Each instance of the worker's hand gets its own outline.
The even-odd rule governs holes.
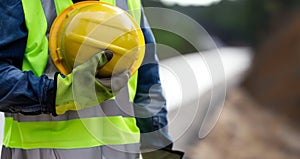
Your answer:
[[[122,72],[117,74],[113,74],[112,77],[108,78],[97,78],[97,79],[100,83],[106,87],[111,89],[113,94],[117,93],[123,88],[127,85],[128,81],[131,76],[131,73],[128,69]]]
[[[108,51],[102,51],[91,58],[87,61],[75,67],[71,73],[65,77],[59,74],[56,76],[57,86],[55,104],[55,111],[54,115],[59,115],[64,113],[69,110],[78,110],[98,105],[104,101],[113,97],[113,94],[111,88],[105,86],[95,77],[97,70],[107,63],[112,57],[112,52]]]
[[[182,159],[184,154],[184,153],[180,151],[176,151],[167,149],[160,149],[158,150],[153,151],[149,152],[146,152],[142,153],[142,155],[143,159]]]

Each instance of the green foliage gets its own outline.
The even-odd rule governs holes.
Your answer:
[[[187,41],[181,37],[175,34],[165,30],[156,29],[152,29],[154,35],[158,44],[163,45],[165,45],[174,49],[179,53],[182,54],[190,53],[195,52],[197,52],[196,48],[195,48]],[[165,54],[170,54],[170,57],[172,53],[166,53],[166,49],[165,51]],[[167,55],[161,55],[164,56],[169,56]]]
[[[300,0],[235,0],[237,1],[224,0],[219,3],[206,7],[200,6],[189,6],[185,7],[176,5],[172,6],[166,6],[158,1],[143,1],[144,6],[157,7],[164,7],[178,11],[191,17],[204,27],[209,33],[220,38],[226,45],[251,45],[256,46],[260,38],[266,36],[268,31],[271,20],[277,15],[299,8],[300,4]],[[161,31],[155,31],[156,38],[160,42],[164,42],[171,46],[179,46],[175,49],[182,51],[189,50],[190,46],[183,41],[173,35],[165,33]],[[173,40],[167,40],[169,39],[175,39]]]

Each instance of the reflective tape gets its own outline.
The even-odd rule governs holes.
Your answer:
[[[59,159],[57,158],[64,159],[83,159],[81,158],[88,159],[137,159],[139,155],[139,144],[127,144],[125,145],[112,145],[100,146],[82,149],[34,149],[30,150],[18,149],[14,149],[8,148],[4,146],[2,149],[2,158],[0,159],[24,159],[24,157],[27,159]]]

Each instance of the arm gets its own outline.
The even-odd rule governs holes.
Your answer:
[[[138,69],[138,83],[136,95],[134,102],[135,102],[136,106],[135,114],[137,114],[137,123],[141,131],[141,149],[159,149],[171,144],[171,140],[168,135],[167,124],[168,124],[167,119],[166,100],[162,94],[162,90],[160,81],[158,59],[156,53],[155,39],[149,26],[144,16],[143,18],[141,27],[144,34],[146,45],[146,51],[144,59],[142,66]]]
[[[0,91],[0,111],[15,113],[32,114],[51,113],[54,115],[60,115],[65,113],[66,111],[83,109],[89,107],[94,106],[112,97],[113,95],[110,88],[105,86],[95,78],[95,70],[101,67],[111,59],[112,55],[111,51],[102,51],[95,55],[85,62],[77,66],[73,69],[71,73],[65,76],[56,75],[53,80],[44,75],[37,77],[30,71],[21,72],[21,70],[28,32],[26,28],[21,1],[16,0],[0,2],[0,17],[5,17],[0,20],[0,31],[4,34],[0,38],[0,87],[2,88]],[[96,93],[97,99],[91,101],[91,94],[82,92],[91,92],[90,89],[97,89]],[[74,90],[78,91],[75,94],[81,98],[74,98]],[[81,85],[85,82],[89,87]],[[76,106],[74,105],[79,102],[81,106]],[[64,98],[67,94],[69,98]],[[76,86],[76,90],[72,88]]]
[[[47,105],[51,103],[51,97],[47,98],[46,94],[55,94],[50,92],[54,91],[54,80],[49,79],[45,76],[38,77],[34,75],[31,71],[23,72],[20,70],[22,66],[22,62],[26,45],[27,37],[27,32],[24,17],[21,1],[17,0],[12,1],[0,1],[0,34],[1,32],[0,41],[0,88],[0,111],[16,113],[17,112],[26,114],[28,113],[32,114],[41,113],[41,112],[45,113],[50,111]]]
[[[168,125],[166,104],[166,100],[162,93],[162,88],[160,80],[158,58],[157,59],[155,39],[146,18],[143,12],[141,26],[145,38],[146,46],[146,51],[144,59],[142,66],[138,69],[138,83],[137,90],[134,102],[135,104],[135,112],[138,126],[141,132],[141,148],[142,152],[152,151],[155,152],[143,153],[143,157],[146,159],[155,158],[181,158],[183,154],[182,152],[172,151],[172,142],[171,138],[168,133]],[[161,149],[158,151],[154,151],[154,150]]]

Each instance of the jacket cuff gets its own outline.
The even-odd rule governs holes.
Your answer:
[[[52,114],[53,116],[57,116],[55,109],[56,89],[57,91],[57,81],[56,81],[58,73],[56,73],[54,79],[55,80],[45,79],[47,80],[45,85],[43,89],[44,103],[43,101],[41,110],[43,114]]]

